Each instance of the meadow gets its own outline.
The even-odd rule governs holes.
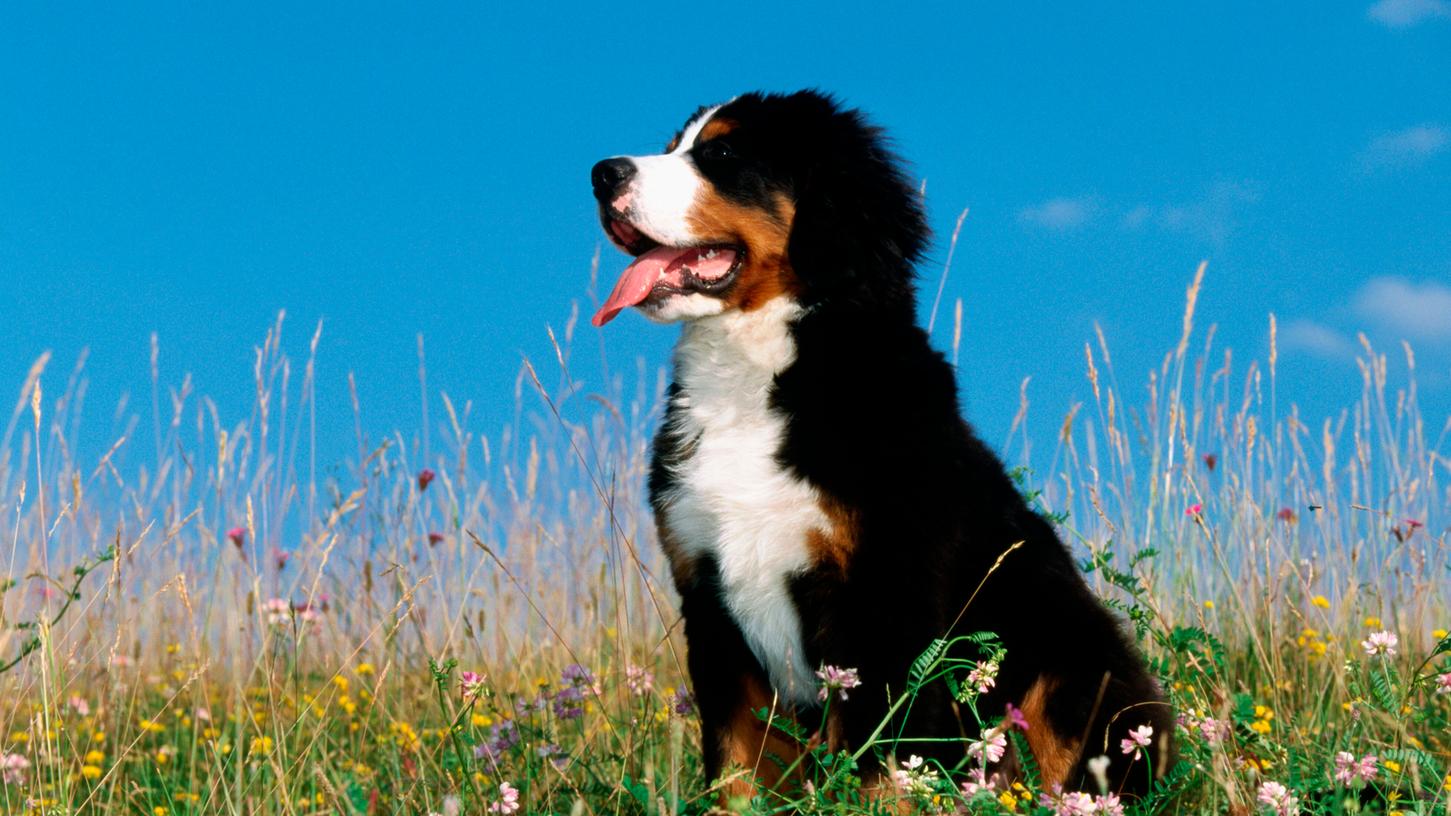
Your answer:
[[[285,355],[281,316],[257,348],[253,405],[216,405],[183,382],[160,382],[154,346],[152,405],[118,411],[132,426],[82,462],[85,367],[35,360],[0,440],[0,505],[9,513],[0,574],[0,799],[5,813],[247,814],[704,813],[719,801],[702,774],[675,599],[642,494],[650,434],[662,408],[664,373],[638,369],[585,389],[568,372],[575,319],[558,334],[555,359],[526,362],[514,376],[517,414],[503,429],[481,428],[468,407],[430,389],[421,364],[421,426],[376,439],[355,425],[356,454],[341,468],[318,462],[316,410],[318,327],[299,361]],[[1072,543],[1089,581],[1132,625],[1178,711],[1180,759],[1144,801],[1041,790],[1032,769],[1015,785],[988,784],[969,764],[946,768],[918,762],[890,737],[831,756],[801,724],[797,785],[730,804],[747,812],[1447,814],[1451,793],[1451,463],[1446,450],[1451,418],[1420,416],[1411,349],[1362,348],[1360,399],[1330,419],[1306,419],[1276,386],[1278,355],[1272,316],[1267,347],[1236,357],[1194,320],[1203,266],[1189,285],[1181,338],[1145,380],[1132,371],[1122,387],[1103,333],[1086,339],[1082,364],[1093,398],[1070,409],[1055,440],[1035,439],[1034,468],[1018,468],[1022,488]],[[902,699],[925,683],[950,682],[973,712],[973,665],[945,664],[928,643]],[[863,798],[854,764],[870,750],[892,761],[897,785],[887,800]],[[1020,463],[1030,440],[1020,421],[1002,455]],[[1387,354],[1405,355],[1411,375],[1391,382]],[[982,660],[1012,661],[985,638]],[[1022,742],[1012,724],[983,738]],[[139,424],[155,444],[138,448]]]

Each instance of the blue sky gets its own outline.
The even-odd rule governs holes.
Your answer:
[[[1241,361],[1263,354],[1270,311],[1281,324],[1281,392],[1314,419],[1349,403],[1360,388],[1352,358],[1357,330],[1385,348],[1404,338],[1417,347],[1424,404],[1434,427],[1451,411],[1451,3],[1444,0],[1382,0],[1378,3],[1240,3],[1081,10],[1048,3],[934,4],[595,4],[579,9],[489,5],[253,4],[227,9],[160,3],[144,9],[10,2],[0,15],[0,382],[18,387],[30,362],[46,348],[57,354],[49,379],[58,380],[87,346],[93,443],[104,449],[117,399],[147,395],[148,334],[159,332],[164,378],[176,383],[186,371],[231,423],[250,410],[252,350],[279,308],[289,312],[288,350],[302,357],[315,322],[326,320],[319,364],[323,456],[352,451],[346,375],[355,372],[372,434],[418,426],[415,334],[426,335],[432,388],[472,402],[485,430],[508,421],[520,355],[551,361],[545,325],[563,326],[575,301],[587,316],[590,259],[601,243],[586,174],[598,157],[657,149],[694,107],[749,89],[829,88],[888,127],[926,189],[937,244],[922,271],[929,304],[956,215],[969,207],[937,330],[945,344],[953,300],[965,301],[961,375],[969,413],[992,442],[1004,439],[1026,376],[1041,441],[1073,400],[1087,397],[1082,348],[1100,322],[1130,397],[1177,337],[1184,288],[1201,258],[1210,262],[1200,313]],[[629,314],[603,330],[603,349],[616,369],[663,362],[674,333]],[[575,376],[597,386],[599,333],[584,323]],[[606,290],[625,260],[606,246],[601,263]]]

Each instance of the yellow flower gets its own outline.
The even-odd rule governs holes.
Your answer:
[[[1253,731],[1260,734],[1268,734],[1271,730],[1271,723],[1267,720],[1256,720],[1250,726]]]
[[[1432,631],[1432,637],[1438,641],[1446,638],[1450,634],[1447,629],[1439,628]]]
[[[95,765],[88,764],[82,766],[80,772],[82,777],[89,780],[94,780],[100,778],[103,770]]]
[[[249,748],[249,753],[254,754],[263,753],[261,754],[271,753],[273,749],[273,741],[271,737],[265,736],[257,736],[252,739]]]
[[[492,724],[492,719],[487,715],[480,713],[474,713],[471,718],[473,726],[480,728],[486,727]]]
[[[370,663],[365,662],[357,665],[355,669],[355,673],[360,676],[367,676],[375,674],[375,667]]]
[[[93,742],[100,743],[104,743],[106,739],[106,734],[101,731],[95,731],[91,736]]]
[[[140,727],[144,732],[153,733],[158,733],[164,731],[164,726],[150,719],[142,719],[140,722]]]
[[[1211,600],[1205,600],[1203,603],[1204,608],[1208,610],[1214,610],[1214,602]]]
[[[1382,766],[1392,773],[1399,773],[1401,770],[1401,765],[1394,760],[1386,759],[1382,761]]]
[[[88,764],[98,765],[105,761],[105,754],[98,750],[93,750],[84,755],[84,762]]]
[[[1016,799],[1010,791],[1003,791],[999,797],[999,801],[1006,810],[1015,811],[1017,803]]]
[[[1448,773],[1444,780],[1442,786],[1444,791],[1451,792],[1451,773]]]
[[[332,678],[332,682],[339,692],[346,693],[349,688],[349,681],[345,676],[337,675]]]
[[[13,743],[27,743],[29,740],[29,736],[27,732],[21,731],[15,731],[10,734],[9,741]]]
[[[1311,598],[1312,606],[1323,609],[1330,609],[1330,603],[1327,597],[1323,595],[1316,595]]]
[[[172,655],[177,654],[180,650],[180,643],[171,643],[166,646],[166,650],[167,654]]]
[[[1255,705],[1254,710],[1254,716],[1259,719],[1270,720],[1274,718],[1274,712],[1266,706]]]
[[[162,806],[154,806],[152,812],[154,816],[168,816],[168,809]]]
[[[1364,619],[1364,626],[1368,628],[1377,629],[1382,628],[1382,622],[1380,618],[1375,616],[1369,616]]]

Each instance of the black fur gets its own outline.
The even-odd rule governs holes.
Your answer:
[[[724,194],[743,202],[761,202],[782,193],[796,204],[788,255],[806,313],[792,326],[797,359],[778,377],[770,400],[788,423],[778,462],[856,514],[856,545],[846,569],[822,564],[792,580],[809,663],[858,668],[864,683],[838,710],[846,743],[860,746],[886,713],[889,694],[901,693],[912,660],[962,614],[953,634],[995,631],[1008,650],[996,687],[982,702],[990,723],[1044,674],[1058,683],[1047,704],[1047,726],[1066,739],[1085,742],[1082,758],[1108,753],[1115,785],[1130,793],[1146,788],[1147,769],[1119,753],[1119,742],[1133,725],[1152,724],[1157,740],[1173,734],[1171,713],[1123,627],[1093,594],[1051,526],[1028,506],[999,461],[962,420],[953,370],[915,322],[914,265],[929,239],[919,196],[874,127],[822,94],[803,92],[790,95],[745,94],[717,113],[740,124],[723,138],[732,145],[731,162],[696,157],[702,173]],[[723,604],[715,564],[675,565],[690,650],[690,669],[705,732],[707,772],[722,771],[716,737],[740,702],[741,676],[765,677]],[[910,720],[886,732],[914,736],[977,737],[975,725],[960,722],[946,688],[937,683],[914,704]],[[656,442],[649,489],[657,510],[670,485],[670,465],[691,455],[691,441],[672,432],[669,416]],[[910,752],[936,755],[950,767],[963,757],[965,743],[911,743]],[[964,613],[966,602],[998,557],[1019,540],[1023,545],[1005,559]],[[1070,788],[1086,784],[1081,759],[1066,781]]]

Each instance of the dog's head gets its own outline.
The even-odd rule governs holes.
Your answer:
[[[605,232],[614,244],[635,257],[592,322],[601,326],[627,307],[636,306],[658,322],[689,320],[733,310],[751,311],[778,297],[792,297],[804,306],[840,304],[862,310],[912,310],[912,264],[923,248],[927,232],[918,194],[907,182],[881,136],[857,111],[842,109],[827,95],[805,91],[788,95],[751,93],[695,113],[660,155],[613,157],[593,166],[592,181]]]

